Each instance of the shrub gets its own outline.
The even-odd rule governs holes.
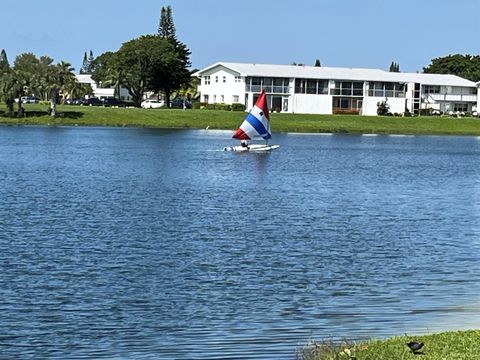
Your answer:
[[[205,109],[212,110],[224,110],[229,111],[231,110],[231,106],[228,104],[220,103],[217,103],[213,104],[205,104]]]
[[[377,103],[377,115],[388,115],[389,113],[389,108],[390,108],[387,102],[387,100],[383,101],[381,101]]]
[[[359,110],[355,109],[334,109],[334,114],[343,115],[359,115]]]
[[[238,103],[232,103],[231,108],[232,111],[245,111],[246,108],[244,104]]]

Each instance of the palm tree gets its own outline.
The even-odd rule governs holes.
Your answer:
[[[56,107],[58,100],[60,91],[67,88],[70,83],[77,81],[73,72],[74,68],[67,62],[61,61],[59,64],[50,66],[49,67],[48,75],[46,83],[49,94],[51,112],[51,116],[54,117],[56,116]]]
[[[198,91],[199,79],[196,77],[191,77],[189,83],[185,85],[174,93],[174,97],[179,97],[183,99],[189,99],[187,100],[197,99],[199,96]],[[195,70],[191,72],[192,74],[197,71]]]
[[[9,70],[2,73],[0,80],[0,93],[2,100],[6,103],[7,107],[7,111],[9,116],[13,116],[14,112],[14,100],[17,95],[18,97],[22,90],[22,88],[17,80],[17,77],[13,69],[9,69]],[[21,104],[19,99],[19,106],[21,109]]]
[[[61,94],[65,97],[71,97],[74,90],[79,84],[77,79],[74,74],[74,69],[71,64],[67,62],[62,61],[57,65],[58,67],[59,73],[62,79],[62,83],[60,89]]]

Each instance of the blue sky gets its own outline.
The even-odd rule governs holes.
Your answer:
[[[142,35],[156,33],[162,6],[171,5],[178,38],[192,50],[191,60],[193,68],[201,68],[219,61],[227,61],[280,64],[303,63],[312,66],[318,57],[323,66],[358,67],[387,69],[392,61],[399,63],[401,71],[410,72],[420,71],[434,58],[456,53],[467,54],[480,54],[479,32],[480,0],[282,0],[172,0],[168,1],[150,0],[133,1],[119,0],[99,0],[95,2],[80,2],[52,0],[23,0],[19,3],[12,1],[2,3],[0,26],[0,49],[5,49],[11,64],[17,55],[26,52],[53,57],[55,61],[68,61],[79,71],[84,52],[92,50],[95,57],[106,51],[117,51],[122,43]]]

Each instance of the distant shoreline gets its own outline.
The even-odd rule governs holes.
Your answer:
[[[246,114],[240,111],[209,110],[155,109],[127,108],[109,108],[90,106],[80,106],[58,105],[58,117],[53,118],[48,115],[48,106],[39,104],[24,104],[26,116],[21,118],[0,116],[0,121],[0,125],[60,125],[83,126],[134,127],[191,129],[234,130],[239,126]],[[410,135],[465,135],[480,136],[480,119],[475,117],[458,118],[433,116],[407,117],[343,115],[321,115],[273,113],[271,119],[272,132],[311,133],[327,133]],[[0,109],[0,115],[5,111],[4,104]]]

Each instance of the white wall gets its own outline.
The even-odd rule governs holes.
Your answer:
[[[332,114],[332,96],[328,95],[304,94],[296,94],[290,97],[289,112],[301,113],[310,114]]]
[[[378,103],[382,101],[385,101],[386,97],[364,97],[362,111],[362,115],[377,115]],[[395,113],[405,113],[405,98],[387,98],[387,104],[390,106],[389,110],[392,114]]]
[[[477,113],[480,109],[480,86],[478,86],[477,89],[477,102],[475,111],[476,109]]]
[[[235,76],[238,76],[239,74],[223,67],[219,67],[203,74],[202,75],[201,84],[199,87],[201,97],[200,101],[204,101],[204,95],[209,95],[209,103],[220,103],[233,104],[234,96],[238,96],[238,103],[244,103],[245,99],[245,79],[242,77],[240,82],[235,82]],[[205,76],[210,76],[210,84],[205,85]],[[221,100],[223,95],[223,101]]]

